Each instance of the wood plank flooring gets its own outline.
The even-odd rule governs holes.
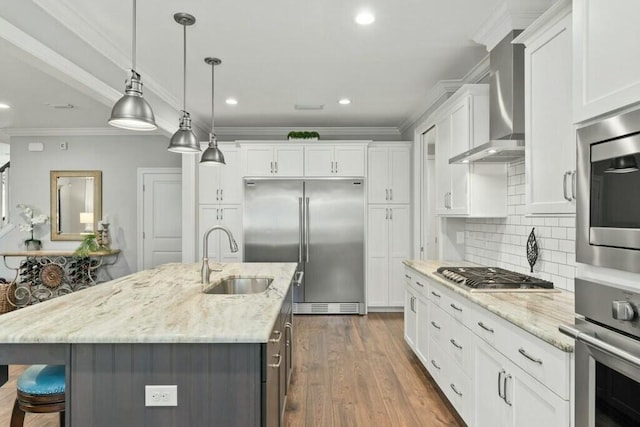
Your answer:
[[[432,379],[404,341],[402,313],[372,313],[366,316],[319,316],[311,315],[294,317],[294,369],[285,416],[285,426],[351,427],[390,426],[422,427],[459,426],[464,425],[440,393]],[[10,381],[0,388],[0,426],[8,426],[15,395],[15,382],[18,375],[25,369],[21,366],[11,366],[10,371]],[[24,427],[58,427],[58,414],[27,414]]]

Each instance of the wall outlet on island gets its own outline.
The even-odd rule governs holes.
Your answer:
[[[145,406],[177,406],[177,385],[145,385]]]

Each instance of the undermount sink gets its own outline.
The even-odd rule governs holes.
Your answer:
[[[237,277],[230,277],[221,280],[213,284],[210,288],[205,291],[206,294],[251,294],[264,292],[270,285],[273,281],[273,278]]]

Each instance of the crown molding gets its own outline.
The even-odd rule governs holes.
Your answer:
[[[167,135],[159,129],[151,132],[144,132],[121,129],[113,127],[106,127],[102,128],[14,128],[4,129],[3,133],[9,137],[24,136],[36,136],[40,137],[51,136],[149,136],[147,135],[156,136],[160,135],[165,136]],[[0,132],[0,140],[2,134]]]
[[[508,0],[496,7],[487,20],[476,32],[472,38],[475,42],[485,45],[489,52],[510,32],[514,30],[522,30],[526,28],[550,7],[554,0]]]
[[[488,53],[484,58],[473,67],[469,71],[461,80],[463,84],[475,84],[481,81],[486,77],[490,75],[490,57]]]
[[[566,16],[572,12],[572,0],[559,0],[537,19],[532,23],[519,35],[511,42],[513,43],[524,44],[525,46],[538,37],[543,30],[551,27],[561,20]]]
[[[368,135],[383,138],[396,138],[400,137],[399,129],[395,127],[312,127],[324,137],[328,136],[335,137],[357,137],[363,135]],[[261,137],[278,137],[286,139],[286,135],[291,131],[292,127],[216,127],[215,130],[218,137],[239,135]]]

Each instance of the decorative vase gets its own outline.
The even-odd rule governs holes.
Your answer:
[[[42,247],[42,242],[39,240],[31,238],[32,239],[25,240],[25,244],[27,252],[28,251],[33,251],[40,250]]]

